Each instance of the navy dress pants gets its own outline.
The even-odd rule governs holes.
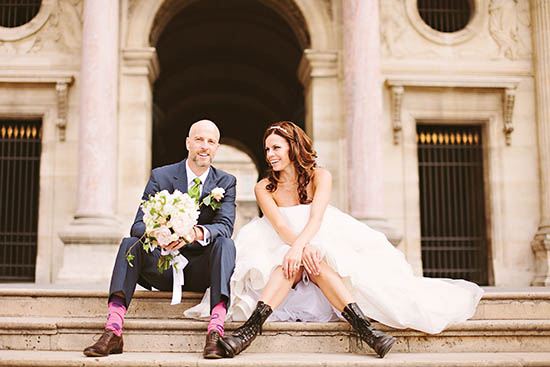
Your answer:
[[[234,270],[236,252],[233,240],[223,237],[218,237],[207,246],[202,246],[196,242],[185,246],[179,251],[189,262],[184,269],[184,282],[183,291],[203,292],[210,286],[210,301],[211,309],[221,301],[226,301],[229,308],[230,296],[230,279]],[[137,237],[128,237],[123,239],[118,252],[111,279],[109,298],[116,292],[121,292],[125,295],[126,307],[128,308],[133,296],[137,283],[148,289],[155,288],[162,291],[172,291],[173,283],[173,273],[171,268],[159,274],[157,263],[160,256],[160,248],[155,249],[151,252],[145,252]],[[126,259],[127,250],[135,243],[131,251],[135,258],[132,261],[133,266],[129,265]]]

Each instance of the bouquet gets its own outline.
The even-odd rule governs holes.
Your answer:
[[[162,247],[176,241],[183,241],[187,244],[194,240],[193,227],[197,224],[200,205],[210,206],[214,210],[221,208],[221,201],[225,192],[223,188],[217,187],[207,196],[203,200],[201,204],[187,194],[176,190],[171,194],[166,190],[161,191],[141,202],[141,209],[144,213],[143,218],[146,228],[143,236],[139,240],[147,253],[161,246],[161,256],[158,261],[158,271],[161,273],[172,266],[177,273],[179,264],[185,266],[187,262],[178,261],[179,251],[167,250]],[[125,255],[130,266],[134,266],[131,261],[136,257],[130,253],[134,243]]]

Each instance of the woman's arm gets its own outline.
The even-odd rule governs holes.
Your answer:
[[[331,188],[332,184],[332,178],[330,172],[323,168],[316,168],[313,179],[314,191],[313,198],[311,206],[309,219],[302,231],[298,235],[293,244],[304,248],[320,229],[322,220],[330,199]]]
[[[257,183],[254,190],[257,201],[263,213],[270,222],[281,239],[283,241],[291,247],[295,241],[297,236],[288,225],[286,220],[279,210],[277,205],[274,200],[272,195],[267,191],[266,187],[268,183],[268,179],[263,179]]]

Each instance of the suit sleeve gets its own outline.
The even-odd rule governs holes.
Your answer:
[[[210,233],[210,243],[213,243],[216,238],[220,236],[223,237],[230,238],[233,232],[235,217],[236,206],[235,202],[236,196],[236,179],[234,176],[227,174],[218,182],[218,186],[224,188],[225,193],[221,203],[221,208],[215,212],[215,213],[212,223],[206,224],[202,224]]]
[[[140,238],[144,235],[146,227],[143,221],[143,217],[144,213],[141,209],[141,204],[138,208],[135,219],[130,232],[131,237],[136,237]],[[148,200],[150,196],[154,196],[160,189],[155,173],[154,169],[151,174],[150,178],[145,188],[144,192],[142,196],[142,200]]]

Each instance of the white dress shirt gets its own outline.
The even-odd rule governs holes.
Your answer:
[[[187,178],[188,190],[195,185],[194,179],[197,177],[200,179],[201,183],[199,190],[199,198],[202,194],[203,186],[208,175],[211,168],[209,168],[200,176],[196,176],[190,168],[187,159],[186,164],[186,170]],[[204,236],[204,240],[197,240],[198,243],[203,246],[207,246],[210,242],[210,233],[205,227],[201,225],[196,225],[203,230]]]

